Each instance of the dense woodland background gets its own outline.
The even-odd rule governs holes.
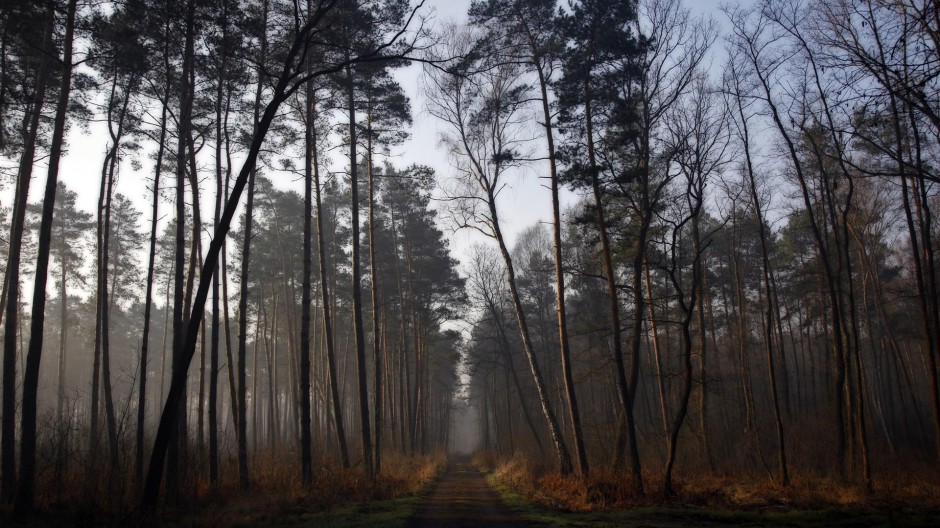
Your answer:
[[[874,488],[936,467],[940,453],[940,272],[935,251],[940,115],[940,5],[926,0],[763,0],[696,18],[677,0],[473,1],[466,26],[431,20],[426,6],[402,0],[135,0],[93,3],[5,1],[0,44],[0,165],[4,200],[3,371],[0,497],[22,510],[64,501],[119,511],[137,504],[182,503],[229,481],[246,490],[276,466],[305,486],[329,468],[353,468],[369,481],[382,480],[388,459],[422,455],[469,443],[502,456],[524,455],[566,474],[610,473],[640,494],[655,488],[672,495],[681,481],[709,475],[741,479],[829,477]],[[425,121],[436,120],[453,167],[445,173],[393,161],[417,111],[391,72],[415,61],[424,63]],[[81,177],[100,191],[96,210],[82,210],[58,173],[67,138],[104,121],[104,160]],[[508,238],[500,221],[502,199],[524,172],[535,173],[552,191],[554,217]],[[458,228],[480,235],[459,265],[448,243]],[[120,181],[146,180],[147,196],[124,196]]]

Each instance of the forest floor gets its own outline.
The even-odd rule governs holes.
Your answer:
[[[532,526],[531,522],[525,520],[506,505],[498,493],[487,482],[483,473],[475,467],[469,458],[460,458],[451,461],[443,478],[425,498],[408,524],[409,528],[436,528],[441,527],[476,528],[507,528],[519,526]]]
[[[371,526],[416,528],[507,528],[511,527],[528,528],[578,527],[601,528],[764,527],[819,528],[882,527],[940,527],[940,511],[925,509],[847,507],[827,509],[784,508],[732,509],[687,506],[679,504],[650,506],[589,512],[562,511],[526,498],[491,474],[487,475],[467,458],[451,459],[445,474],[424,493],[415,497],[370,503],[340,512],[329,512],[303,523],[284,525],[299,528],[314,527],[357,528]]]
[[[913,507],[897,504],[837,506],[825,508],[809,508],[790,505],[752,508],[734,508],[693,505],[670,502],[659,504],[645,504],[627,508],[598,509],[594,511],[569,511],[551,506],[520,492],[499,479],[498,474],[490,473],[485,479],[499,494],[505,504],[521,521],[515,526],[548,528],[563,527],[610,528],[747,527],[837,528],[890,527],[904,527],[917,528],[940,527],[940,510],[926,507]]]
[[[500,471],[485,472],[467,458],[451,458],[443,472],[444,461],[441,457],[437,462],[420,464],[412,468],[438,468],[414,480],[423,484],[414,488],[400,487],[394,498],[349,503],[345,506],[323,508],[325,504],[337,504],[331,498],[319,497],[327,502],[317,506],[311,496],[289,500],[282,497],[275,507],[266,500],[235,500],[239,508],[223,498],[214,513],[208,508],[194,517],[157,516],[146,520],[91,517],[47,513],[21,523],[13,520],[0,508],[0,525],[33,528],[41,526],[140,526],[159,528],[183,526],[218,526],[276,528],[369,528],[432,528],[443,527],[466,528],[543,528],[568,527],[613,528],[746,527],[839,528],[864,527],[940,527],[940,508],[897,504],[856,505],[825,507],[787,506],[737,507],[690,505],[672,501],[590,511],[572,511],[546,501],[501,477]]]
[[[549,528],[564,527],[607,528],[753,527],[832,528],[902,527],[925,528],[940,526],[940,511],[898,509],[894,510],[855,508],[846,508],[823,510],[783,509],[751,510],[730,510],[677,505],[671,506],[644,506],[623,510],[609,510],[586,513],[559,511],[528,501],[511,490],[497,485],[505,502],[523,521],[515,526]]]

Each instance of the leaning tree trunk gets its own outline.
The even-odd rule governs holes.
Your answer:
[[[497,214],[494,191],[488,188],[488,204],[493,230],[506,266],[507,279],[514,310],[517,318],[524,349],[545,419],[548,424],[551,438],[555,449],[558,460],[560,473],[567,475],[571,473],[572,469],[570,455],[554,412],[551,406],[551,402],[541,374],[528,328],[522,303],[518,292],[512,260],[500,228]]]
[[[180,369],[175,370],[156,435],[147,477],[141,499],[141,506],[144,511],[150,511],[155,507],[163,478],[164,463],[175,423],[178,418],[188,369],[195,351],[199,327],[204,316],[212,275],[243,191],[255,169],[261,146],[281,104],[300,87],[300,82],[309,82],[313,77],[338,71],[344,64],[325,69],[300,79],[295,62],[310,35],[335,3],[331,2],[309,16],[305,24],[297,30],[297,34],[284,55],[283,68],[271,90],[271,98],[260,118],[256,122],[244,164],[233,184],[231,195],[225,205],[220,223],[216,227],[201,270],[199,285],[194,298],[182,349]],[[358,56],[347,63],[361,60]],[[239,389],[244,391],[244,382]],[[244,428],[244,419],[239,425]]]
[[[562,252],[561,230],[562,226],[559,199],[559,187],[553,131],[546,80],[540,60],[536,58],[535,62],[538,75],[547,145],[552,198],[553,224],[553,252],[555,268],[556,298],[556,312],[562,368],[566,394],[573,434],[578,465],[581,476],[588,476],[589,466],[584,443],[584,436],[581,423],[573,377],[566,315],[564,267]],[[615,327],[614,333],[619,333]]]

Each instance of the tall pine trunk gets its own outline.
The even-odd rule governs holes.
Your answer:
[[[361,443],[364,471],[370,480],[375,479],[375,474],[370,427],[368,393],[363,322],[362,315],[360,253],[359,200],[358,180],[357,149],[355,90],[352,67],[346,66],[347,109],[349,116],[349,151],[351,200],[352,258],[351,269],[352,291],[352,310],[356,357]]]
[[[6,283],[3,364],[2,429],[0,433],[0,502],[10,502],[13,498],[16,482],[15,440],[16,400],[16,367],[19,302],[20,264],[29,186],[32,174],[41,116],[48,80],[48,61],[43,54],[39,62],[33,97],[24,117],[24,143],[18,169],[11,222],[5,281]],[[42,50],[48,50],[52,36],[54,15],[51,6],[46,15],[43,37]]]
[[[71,87],[73,42],[77,0],[68,0],[60,83],[54,123],[40,227],[33,299],[29,346],[26,359],[23,384],[20,473],[15,508],[19,512],[31,511],[34,504],[36,461],[36,440],[37,396],[39,380],[39,370],[42,353],[47,281],[53,217],[60,162]]]
[[[301,408],[300,425],[301,479],[303,484],[308,485],[312,479],[311,438],[311,413],[310,346],[312,247],[311,243],[312,233],[312,217],[313,151],[316,147],[313,141],[312,130],[315,126],[314,93],[313,83],[308,83],[306,87],[305,128],[304,193],[303,212],[303,261],[300,339],[300,397]],[[310,58],[306,69],[311,70]]]
[[[379,292],[375,240],[375,211],[376,205],[372,142],[372,116],[370,108],[368,115],[367,141],[368,198],[369,204],[368,222],[369,226],[369,252],[370,264],[372,336],[373,346],[374,400],[374,462],[376,475],[381,471],[381,432],[383,412],[382,391],[382,358],[385,352],[381,345],[379,337]]]
[[[599,180],[599,169],[597,165],[593,133],[593,109],[589,81],[584,81],[585,119],[589,162],[597,227],[601,242],[603,270],[607,284],[609,325],[612,335],[616,382],[621,409],[622,429],[625,429],[626,437],[620,432],[614,463],[616,467],[622,464],[622,450],[626,439],[629,443],[631,458],[631,473],[636,491],[642,492],[644,485],[636,438],[635,420],[630,389],[627,379],[622,347],[622,341],[620,329],[620,311],[615,272],[613,267],[612,252],[608,233],[601,187]],[[642,314],[642,302],[633,308]],[[642,289],[638,291],[642,300]]]
[[[153,301],[153,289],[155,274],[159,204],[159,188],[166,141],[168,107],[164,104],[162,108],[160,123],[160,131],[158,149],[156,158],[151,207],[151,226],[145,297],[144,323],[141,340],[141,347],[138,402],[136,432],[136,447],[135,451],[136,467],[136,478],[139,486],[143,484],[145,445],[146,393],[151,316]],[[163,95],[168,96],[169,83]]]
[[[347,469],[350,465],[344,425],[342,407],[337,378],[334,339],[333,323],[331,315],[331,304],[327,265],[326,264],[326,251],[323,222],[323,211],[317,149],[317,137],[315,125],[316,113],[315,92],[310,103],[311,118],[307,125],[311,128],[311,138],[313,182],[317,213],[317,235],[320,288],[321,294],[324,338],[326,350],[329,389],[335,431],[342,464]]]

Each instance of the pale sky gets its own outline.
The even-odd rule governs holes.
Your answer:
[[[79,207],[94,213],[97,201],[102,164],[106,145],[106,129],[103,123],[92,123],[87,132],[73,124],[68,139],[68,150],[61,164],[60,180],[79,194]],[[415,64],[395,74],[412,101],[414,122],[408,142],[394,150],[394,163],[401,168],[414,163],[426,164],[436,169],[439,178],[449,178],[452,170],[445,154],[438,145],[439,128],[437,123],[424,111],[424,99],[420,92],[420,65]],[[547,172],[547,162],[530,164],[511,178],[512,188],[500,195],[501,224],[511,241],[521,231],[539,221],[547,221],[551,218],[550,193],[542,178]],[[133,200],[142,212],[140,229],[146,230],[150,220],[146,180],[152,177],[152,161],[142,155],[142,170],[134,172],[127,162],[122,167],[116,189]],[[470,0],[428,0],[426,6],[434,11],[440,23],[465,20]],[[448,234],[456,257],[461,259],[468,246],[475,240],[483,240],[481,236],[472,234],[468,231],[453,233],[443,226]],[[719,0],[686,0],[686,5],[696,14],[712,13],[720,21],[722,17],[718,10]],[[37,166],[30,192],[31,202],[39,201],[45,181],[45,162]],[[268,172],[280,188],[300,188],[299,182],[291,182],[292,176]],[[169,203],[161,203],[161,215],[165,223],[170,215],[172,207]],[[202,209],[211,215],[211,189],[203,193],[207,206]],[[562,205],[574,203],[576,198],[570,191],[564,191]],[[3,194],[3,203],[11,203],[12,189],[8,185]],[[201,162],[209,171],[213,162],[210,154],[205,154]],[[334,155],[335,162],[345,164],[346,160],[340,155]],[[538,151],[544,148],[539,140],[533,147]],[[240,169],[240,163],[236,163],[233,173]],[[146,148],[151,151],[155,146],[148,144]]]

